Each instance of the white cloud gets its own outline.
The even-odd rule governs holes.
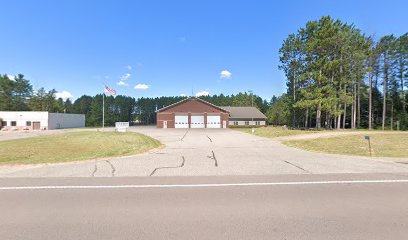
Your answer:
[[[64,100],[68,99],[68,98],[72,99],[73,97],[73,96],[70,92],[63,90],[65,91],[59,92],[58,91],[55,95],[56,100],[57,99],[62,98]]]
[[[146,90],[151,86],[144,84],[137,84],[134,88],[134,89],[139,90]]]
[[[119,81],[118,83],[117,81],[117,85],[122,86],[129,86],[129,84],[123,81]]]
[[[186,97],[187,95],[183,93],[179,95],[182,97]]]
[[[131,74],[129,73],[127,73],[123,75],[120,79],[121,81],[125,81],[129,79],[131,76]]]
[[[107,75],[103,78],[108,79],[111,77]]]
[[[11,81],[15,81],[15,76],[11,75],[8,74],[7,76]]]
[[[208,90],[204,90],[196,93],[196,97],[204,96],[208,96],[209,94]]]
[[[125,67],[129,70],[130,70],[133,68],[129,65]]]
[[[227,70],[223,70],[222,72],[221,70],[220,77],[222,79],[230,79],[232,75],[232,74],[231,72]]]

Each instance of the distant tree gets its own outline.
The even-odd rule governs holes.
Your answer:
[[[291,122],[291,102],[292,104],[291,96],[287,94],[283,94],[281,97],[275,98],[270,107],[266,113],[266,114],[269,124],[276,125],[286,125]]]
[[[55,98],[53,97],[49,97],[48,101],[53,104],[51,106],[51,107],[49,111],[55,113],[63,113],[65,112],[64,101],[62,98],[58,98],[55,102]]]
[[[91,121],[91,107],[94,97],[84,95],[77,99],[76,99],[73,105],[73,113],[81,114],[85,114],[86,118],[86,123],[85,121],[86,126],[94,126],[90,123]]]
[[[73,113],[73,106],[72,101],[68,98],[67,98],[64,103],[64,112],[67,113]]]
[[[63,103],[61,103],[62,99],[58,102],[59,101],[55,99],[55,95],[57,91],[54,89],[47,91],[43,88],[41,88],[34,92],[34,93],[30,99],[29,102],[30,109],[33,111],[40,111],[59,112],[63,112],[64,106],[63,108]]]
[[[395,77],[397,80],[399,85],[400,91],[400,96],[401,102],[402,112],[404,115],[407,113],[407,109],[406,94],[405,86],[408,86],[408,33],[405,33],[405,34],[401,36],[396,40],[395,47],[395,52],[393,65],[395,65]]]
[[[32,94],[32,86],[27,79],[26,81],[23,74],[19,74],[13,78],[15,79],[11,79],[6,75],[0,76],[0,110],[5,111],[21,111],[30,110],[28,102]]]
[[[86,126],[102,126],[102,105],[103,101],[102,96],[103,95],[99,94],[95,96],[94,96],[91,103],[90,108],[89,115],[87,115],[86,124]]]
[[[93,100],[93,97],[85,95],[82,96],[74,101],[73,108],[73,113],[82,114],[87,114],[90,112],[91,108],[91,104]]]
[[[388,35],[381,38],[378,44],[379,51],[380,55],[380,63],[382,74],[383,83],[382,81],[383,89],[383,102],[382,123],[382,130],[386,129],[385,128],[387,112],[387,104],[389,85],[392,75],[392,61],[393,47],[395,43],[395,37],[392,35]]]

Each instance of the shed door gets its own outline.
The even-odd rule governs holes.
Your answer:
[[[189,128],[188,120],[188,116],[186,115],[176,115],[175,118],[175,128]]]
[[[207,128],[221,128],[221,117],[219,116],[207,116]]]
[[[33,130],[40,130],[41,126],[40,122],[35,122],[31,123],[33,124]]]
[[[204,115],[194,115],[192,116],[191,117],[191,128],[204,128],[205,124],[204,126]]]

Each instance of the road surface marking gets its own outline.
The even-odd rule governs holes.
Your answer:
[[[143,185],[69,185],[65,186],[61,185],[41,186],[20,186],[0,187],[0,190],[37,190],[60,189],[127,189],[150,188],[192,188],[225,187],[260,186],[274,186],[297,185],[324,185],[330,184],[334,185],[345,184],[372,184],[395,183],[408,183],[408,179],[403,179],[401,180],[355,180],[333,181],[317,181],[295,182],[263,182],[241,183],[224,183],[216,184],[218,183],[200,184],[171,184]]]

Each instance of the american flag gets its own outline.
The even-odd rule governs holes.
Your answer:
[[[116,90],[110,88],[105,85],[105,87],[103,91],[105,94],[116,95]]]

